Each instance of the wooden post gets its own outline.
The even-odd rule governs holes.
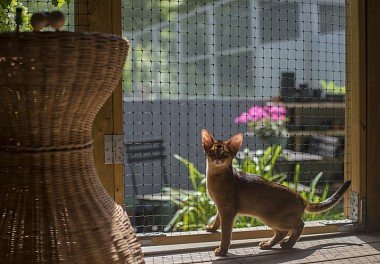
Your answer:
[[[359,193],[359,199],[363,201],[362,216],[359,220],[360,226],[364,226],[365,220],[366,182],[366,148],[367,144],[366,139],[367,116],[366,101],[366,55],[365,22],[365,1],[357,0],[347,0],[346,15],[346,31],[347,35],[346,40],[346,83],[347,88],[346,99],[346,126],[345,149],[345,179],[352,179],[352,191]],[[345,214],[349,216],[350,192],[346,197]]]
[[[380,230],[380,201],[379,197],[380,185],[380,121],[379,115],[380,111],[380,86],[380,80],[379,76],[380,68],[380,37],[379,33],[380,23],[380,1],[376,0],[366,0],[366,13],[367,61],[367,130],[367,200],[367,229],[370,231],[376,231]],[[362,64],[363,68],[366,66]]]
[[[120,81],[112,97],[106,103],[102,109],[98,114],[95,120],[93,128],[94,150],[94,157],[100,180],[105,188],[118,204],[124,205],[124,164],[105,164],[104,151],[104,135],[109,134],[123,134],[122,119],[122,87]],[[75,0],[75,31],[94,31],[122,35],[121,0],[103,1],[105,0]]]

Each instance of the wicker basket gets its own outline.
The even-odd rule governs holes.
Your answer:
[[[116,204],[103,188],[98,178],[93,159],[92,146],[92,126],[95,116],[112,92],[120,78],[128,50],[128,42],[117,36],[94,33],[48,32],[14,34],[12,33],[0,34],[0,216],[0,263],[140,263],[144,261],[139,245],[128,217],[121,207]]]

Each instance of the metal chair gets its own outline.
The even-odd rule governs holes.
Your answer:
[[[164,223],[159,223],[159,219],[157,210],[162,207],[162,201],[158,201],[151,198],[156,194],[148,194],[149,198],[145,197],[145,193],[139,193],[136,171],[136,165],[153,163],[155,161],[160,161],[160,166],[162,181],[162,186],[168,186],[169,183],[165,161],[166,157],[165,152],[164,141],[161,137],[157,139],[144,140],[125,143],[126,156],[128,165],[131,173],[131,177],[133,188],[133,216],[134,214],[133,221],[135,226],[136,232],[143,232],[160,231],[160,227]]]

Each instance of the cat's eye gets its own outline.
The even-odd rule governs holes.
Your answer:
[[[222,151],[222,156],[225,157],[226,157],[230,154],[228,152],[224,151],[223,153]]]
[[[215,155],[215,151],[214,150],[210,150],[209,152],[209,156],[214,156]]]

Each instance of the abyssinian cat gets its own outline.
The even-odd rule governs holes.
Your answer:
[[[219,140],[215,140],[211,134],[206,130],[202,130],[202,142],[206,155],[206,179],[207,191],[209,195],[216,204],[217,208],[217,214],[214,222],[206,227],[206,231],[216,231],[220,226],[222,233],[221,242],[219,247],[215,249],[215,254],[221,256],[226,255],[229,249],[232,229],[235,215],[247,215],[254,216],[274,230],[274,235],[269,241],[262,241],[259,245],[261,249],[270,249],[279,242],[282,248],[292,248],[299,238],[304,227],[304,223],[301,218],[304,212],[315,213],[319,213],[328,210],[338,203],[344,193],[349,187],[351,182],[347,181],[329,198],[320,203],[309,203],[301,197],[301,195],[280,184],[265,180],[259,176],[235,171],[232,166],[232,161],[243,143],[243,136],[240,132],[226,141]],[[289,238],[285,239],[286,235],[290,234]]]

